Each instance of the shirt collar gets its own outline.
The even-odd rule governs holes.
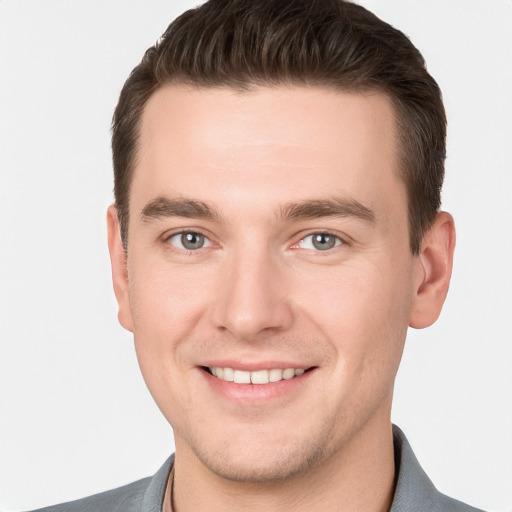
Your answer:
[[[395,464],[395,471],[397,475],[395,492],[390,512],[403,512],[411,510],[411,503],[417,503],[425,506],[433,502],[433,496],[438,494],[433,484],[421,467],[413,451],[402,430],[393,424],[393,433]],[[424,510],[429,510],[428,505]]]

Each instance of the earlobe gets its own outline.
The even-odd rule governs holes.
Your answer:
[[[420,253],[418,257],[418,266],[417,279],[415,285],[409,322],[410,326],[418,329],[427,327],[434,323],[440,315],[449,287],[452,270],[455,241],[455,229],[453,217],[446,212],[440,212],[431,228],[424,236]]]
[[[107,219],[108,241],[111,262],[113,286],[119,308],[118,313],[118,318],[121,325],[126,329],[133,332],[133,327],[130,307],[127,262],[126,256],[121,237],[117,206],[111,205],[107,211]]]

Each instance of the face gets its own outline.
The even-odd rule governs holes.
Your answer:
[[[405,185],[399,178],[395,139],[396,130],[391,103],[384,94],[342,93],[320,88],[258,88],[242,93],[225,88],[208,89],[167,86],[153,94],[142,117],[139,158],[131,190],[127,266],[118,289],[121,323],[133,332],[141,369],[153,397],[175,430],[177,457],[204,466],[218,475],[234,480],[265,481],[286,478],[342,455],[368,427],[384,429],[389,420],[392,391],[421,270],[420,259],[410,253]]]

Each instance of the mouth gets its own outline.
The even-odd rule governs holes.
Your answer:
[[[263,369],[255,371],[248,371],[226,367],[202,367],[204,371],[221,380],[228,382],[232,382],[236,384],[249,384],[262,385],[296,378],[313,369],[314,368],[277,368]]]

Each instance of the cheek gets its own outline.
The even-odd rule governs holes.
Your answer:
[[[312,278],[303,289],[308,291],[303,296],[301,308],[308,317],[324,334],[336,348],[340,364],[350,361],[352,365],[363,367],[370,366],[376,367],[390,359],[399,360],[407,329],[409,312],[411,301],[409,267],[400,263],[394,264],[391,260],[385,261],[380,260],[378,265],[371,262],[356,263],[331,268],[329,274],[320,279]],[[398,273],[397,268],[404,269]]]
[[[137,270],[130,275],[130,308],[132,313],[134,337],[138,355],[144,359],[150,358],[155,360],[157,364],[165,364],[170,352],[174,351],[180,343],[187,339],[203,314],[207,300],[207,285],[203,275],[181,269],[163,268],[149,265],[145,266],[138,265]]]
[[[132,314],[135,349],[142,374],[149,390],[165,417],[170,421],[184,414],[187,404],[192,402],[190,391],[182,386],[183,372],[190,368],[185,360],[183,348],[192,336],[200,319],[204,312],[205,289],[198,286],[198,278],[187,274],[183,270],[179,271],[148,265],[137,265],[137,271],[130,274],[130,305]]]

